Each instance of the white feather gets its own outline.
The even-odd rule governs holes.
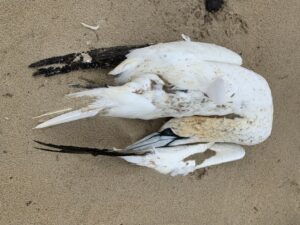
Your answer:
[[[224,80],[221,78],[217,78],[216,80],[211,83],[206,91],[206,93],[211,100],[218,105],[226,104],[225,103],[225,87]]]
[[[215,144],[209,148],[217,153],[213,156],[205,160],[199,165],[198,164],[195,168],[195,170],[197,169],[219,164],[228,162],[238,160],[244,157],[245,156],[245,152],[243,148],[239,145],[234,144],[230,144],[218,143],[219,144]]]
[[[36,129],[48,127],[63,123],[69,122],[85,118],[87,118],[95,116],[98,112],[98,110],[96,109],[90,110],[92,109],[87,109],[87,111],[85,111],[82,109],[80,110],[78,110],[67,113],[64,114],[51,119],[46,121],[47,122],[42,123],[35,127]]]
[[[184,162],[184,160],[191,155],[198,153],[204,152],[215,143],[207,143],[209,144],[188,145],[178,146],[176,147],[160,148],[153,149],[153,152],[144,156],[130,156],[120,157],[129,162],[137,165],[144,166],[154,169],[161,173],[165,174],[178,175],[185,175],[195,170],[196,165],[194,161],[188,161]]]
[[[244,150],[241,146],[232,144],[222,144],[209,143],[205,144],[183,145],[174,147],[160,148],[154,148],[151,153],[144,156],[128,156],[120,157],[125,160],[136,165],[143,166],[154,169],[159,172],[165,174],[169,174],[173,176],[180,175],[186,175],[198,169],[219,164],[237,160],[243,158],[245,154]],[[203,153],[209,149],[216,153],[215,155],[209,158],[204,160],[201,164],[196,164],[196,160],[185,160],[190,156],[194,155],[198,153]]]
[[[176,42],[162,43],[139,49],[136,49],[132,51],[127,55],[127,59],[125,60],[113,70],[109,73],[112,75],[116,75],[129,72],[133,72],[138,66],[146,62],[150,62],[153,66],[161,64],[175,65],[178,63],[183,62],[190,63],[204,61],[209,61],[225,63],[240,65],[242,64],[242,58],[236,53],[230,50],[220,46],[213,44],[197,42],[187,41],[178,41]]]

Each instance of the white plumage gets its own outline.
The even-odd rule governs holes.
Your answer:
[[[153,45],[131,51],[123,62],[109,73],[116,77],[116,83],[120,86],[114,86],[106,88],[98,88],[71,94],[70,97],[87,97],[91,99],[90,104],[85,107],[59,116],[40,124],[35,128],[42,128],[93,116],[97,114],[104,116],[145,119],[152,119],[164,117],[175,117],[164,125],[160,132],[149,136],[127,148],[122,152],[147,152],[147,154],[134,156],[120,156],[126,160],[132,163],[152,168],[162,173],[174,175],[184,175],[199,168],[239,159],[244,156],[244,150],[238,144],[251,145],[259,143],[266,139],[270,134],[272,126],[273,108],[271,92],[269,87],[264,78],[252,71],[241,67],[242,60],[239,55],[228,49],[212,44],[194,42],[187,40]],[[206,151],[208,149],[214,150],[217,154],[197,166],[194,160],[184,161],[184,159],[193,154]]]

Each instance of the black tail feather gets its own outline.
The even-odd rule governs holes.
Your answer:
[[[34,68],[43,67],[38,69],[33,74],[33,76],[43,75],[46,76],[51,76],[59,74],[63,74],[82,69],[100,68],[103,69],[112,69],[120,63],[125,59],[127,54],[133,49],[145,47],[149,46],[149,44],[145,44],[143,45],[120,46],[105,48],[101,48],[79,53],[73,53],[62,56],[57,56],[41,60],[36,62],[29,65],[30,68]],[[54,67],[53,64],[63,64],[60,66]]]
[[[149,152],[128,152],[124,151],[124,152],[111,149],[101,149],[95,148],[81,147],[73,146],[57,145],[34,140],[34,142],[35,142],[43,146],[52,147],[50,148],[55,148],[55,150],[45,148],[37,147],[34,148],[45,151],[62,153],[81,154],[90,154],[94,156],[102,155],[109,156],[141,156],[146,154]]]

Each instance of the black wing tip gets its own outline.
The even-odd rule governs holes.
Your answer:
[[[40,68],[35,71],[35,72],[31,75],[35,77],[38,76],[43,76],[48,77],[60,74],[68,73],[69,71],[66,70],[65,67],[50,67],[46,68]]]
[[[61,153],[61,151],[55,150],[44,148],[38,147],[34,147],[35,149],[44,151],[53,152]]]
[[[92,57],[96,54],[98,54],[117,53],[120,51],[123,53],[122,50],[126,50],[128,51],[139,48],[148,47],[154,44],[155,43],[151,43],[147,44],[129,45],[123,45],[115,46],[111,47],[97,48],[87,51],[83,51],[75,53],[70,53],[65,55],[55,56],[36,61],[37,62],[32,63],[27,67],[32,68],[33,68],[55,64],[68,64],[74,61],[78,56],[82,56],[82,54],[87,54]]]
[[[44,66],[46,66],[54,64],[59,64],[59,61],[56,61],[52,60],[58,57],[56,57],[50,57],[52,58],[48,58],[40,60],[30,64],[28,67],[31,68],[36,68]]]
[[[33,140],[34,142],[44,146],[56,148],[60,148],[60,146],[58,145],[47,143],[40,141],[37,140]]]
[[[103,149],[84,147],[71,146],[61,145],[57,145],[43,142],[35,140],[32,140],[36,143],[46,147],[55,148],[55,150],[48,149],[46,148],[36,147],[37,149],[50,152],[66,153],[81,154],[90,154],[94,156],[98,156],[99,155],[115,157],[124,156],[141,156],[146,154],[150,152],[128,152],[124,151],[124,152],[111,149]]]
[[[30,64],[28,67],[31,68],[35,68],[49,65],[54,64],[53,59],[54,58],[58,58],[56,57],[50,57],[52,58],[48,58],[40,60]]]
[[[30,68],[34,68],[39,67],[38,62],[34,62],[36,63],[33,63],[27,66]]]
[[[32,63],[27,67],[32,68],[37,68],[37,71],[33,73],[33,76],[43,75],[47,77],[55,75],[68,73],[74,71],[81,69],[90,69],[95,68],[110,69],[114,67],[124,60],[126,55],[133,49],[146,47],[152,44],[144,44],[142,45],[129,45],[119,46],[104,48],[100,48],[82,52],[78,53],[71,53],[66,55],[60,56],[56,56],[40,60],[36,62]],[[83,54],[88,54],[92,58],[92,62],[84,62]],[[62,67],[53,67],[54,64],[62,64]],[[42,67],[39,70],[38,67]],[[77,56],[79,58],[77,61]]]
[[[32,140],[35,142],[39,144],[42,144],[43,142],[36,140]]]

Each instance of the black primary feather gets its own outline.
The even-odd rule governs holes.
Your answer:
[[[124,60],[125,60],[127,54],[133,49],[146,47],[152,44],[144,44],[142,45],[116,46],[115,47],[101,48],[79,53],[73,53],[61,56],[57,56],[41,60],[38,61],[29,65],[30,68],[38,68],[32,75],[35,76],[43,75],[47,77],[50,76],[67,73],[81,69],[90,69],[95,68],[108,69],[112,69]],[[63,64],[60,66],[52,66],[55,64]],[[85,60],[87,56],[90,60]],[[39,69],[38,67],[43,67]]]
[[[114,157],[117,156],[143,156],[150,152],[143,151],[145,152],[141,152],[123,151],[118,151],[111,149],[103,149],[84,147],[71,146],[61,145],[57,145],[43,142],[35,140],[33,141],[45,147],[55,148],[54,150],[40,147],[34,147],[37,149],[45,151],[62,153],[81,154],[89,154],[95,156],[101,155]]]

